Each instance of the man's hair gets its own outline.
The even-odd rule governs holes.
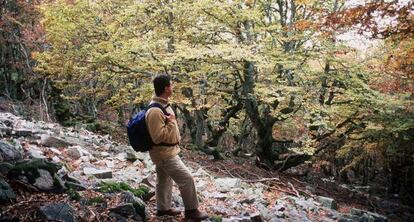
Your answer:
[[[165,74],[158,74],[153,80],[153,82],[155,93],[158,97],[159,96],[164,92],[165,88],[171,84],[171,78],[169,75]]]

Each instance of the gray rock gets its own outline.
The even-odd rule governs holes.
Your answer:
[[[39,211],[40,213],[43,217],[44,218],[48,220],[58,221],[69,222],[74,222],[78,220],[76,220],[75,211],[71,206],[66,203],[52,203],[54,204],[50,204],[40,207]]]
[[[56,174],[61,167],[61,166],[57,164],[44,159],[32,159],[28,160],[18,161],[8,173],[7,177],[11,179],[22,178],[20,177],[25,177],[27,178],[27,182],[31,184],[34,184],[39,176],[41,176],[41,171],[38,170],[44,170],[49,172],[52,177]],[[44,173],[43,172],[44,178],[50,178]]]
[[[68,155],[71,159],[75,160],[79,159],[82,155],[78,148],[76,147],[70,147],[67,149],[67,153]]]
[[[130,149],[126,151],[126,159],[129,161],[133,162],[138,159],[138,158],[135,151],[134,151]]]
[[[318,202],[320,202],[323,206],[328,208],[331,209],[335,209],[333,210],[337,209],[337,204],[335,200],[331,198],[327,197],[319,196],[317,198]]]
[[[232,189],[239,188],[241,185],[241,180],[237,178],[217,178],[219,179],[215,179],[215,181],[217,189],[221,192],[228,192],[232,190]]]
[[[224,218],[223,217],[222,222],[251,222],[251,220],[249,216],[233,216],[229,218]]]
[[[131,203],[125,203],[127,204],[122,204],[120,205],[110,209],[110,213],[109,215],[116,218],[116,221],[144,221],[145,218],[143,218],[137,213],[133,204]]]
[[[22,159],[22,154],[13,146],[7,142],[5,141],[1,141],[0,139],[0,155],[2,160],[8,162],[13,161],[17,161]]]
[[[110,153],[104,151],[100,153],[100,156],[103,157],[109,157],[110,155]]]
[[[12,201],[16,199],[16,196],[12,189],[7,182],[0,178],[0,203],[4,203]]]
[[[154,174],[151,174],[149,175],[142,180],[141,183],[143,183],[143,184],[147,185],[152,188],[155,188],[156,184],[156,178]]]
[[[28,129],[16,129],[15,128],[14,133],[17,137],[27,137],[32,136],[34,132],[32,130]]]
[[[228,210],[226,206],[218,205],[214,205],[210,207],[211,211],[215,214],[225,215],[229,215],[230,214],[230,210],[229,209]]]
[[[111,178],[113,177],[112,172],[110,169],[98,169],[90,167],[85,167],[83,170],[84,174],[88,176],[95,176],[96,178],[103,179]]]
[[[35,183],[33,185],[39,189],[39,190],[46,191],[53,190],[54,188],[54,181],[52,176],[49,171],[41,169],[38,169],[40,176],[35,179]]]
[[[251,214],[250,217],[251,221],[254,222],[262,222],[263,220],[262,215],[261,217],[260,213],[253,213],[255,214]]]
[[[66,147],[70,146],[70,143],[65,140],[61,138],[49,135],[44,134],[42,135],[41,136],[41,144],[48,147]]]
[[[7,175],[7,174],[12,167],[13,169],[13,165],[7,162],[0,162],[0,174],[3,175]]]
[[[121,194],[121,198],[124,203],[129,203],[133,204],[136,213],[138,213],[140,217],[144,219],[149,217],[149,212],[147,211],[145,202],[139,198],[135,196],[131,192],[127,191]]]
[[[350,212],[350,215],[354,215],[360,217],[359,221],[368,222],[386,222],[388,221],[387,217],[384,216],[379,214],[367,211],[365,211],[360,209],[352,208]]]
[[[28,151],[29,156],[34,159],[45,159],[46,157],[42,151],[35,148],[30,148]]]
[[[5,126],[0,126],[0,136],[3,137],[7,135],[10,135],[12,131],[12,128]]]

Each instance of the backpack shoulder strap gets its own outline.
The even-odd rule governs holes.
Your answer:
[[[170,105],[169,104],[165,107],[159,103],[155,103],[157,102],[150,104],[147,109],[148,110],[151,108],[157,108],[161,109],[164,114],[165,115],[169,115],[167,111],[166,112],[166,108]]]

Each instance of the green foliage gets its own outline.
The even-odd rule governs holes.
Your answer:
[[[105,203],[105,201],[103,197],[97,196],[95,197],[91,197],[93,198],[88,199],[88,201],[87,201],[89,205],[91,205]]]
[[[222,220],[222,217],[214,215],[214,216],[211,217],[211,220],[215,222],[222,222],[223,218]]]
[[[71,188],[66,191],[70,200],[77,201],[79,201],[81,199],[81,195],[75,190]]]
[[[148,188],[143,186],[138,188],[133,188],[127,184],[123,182],[102,182],[99,186],[99,191],[105,193],[112,193],[124,191],[129,191],[135,195],[136,197],[140,197],[141,198],[149,194],[149,190]]]

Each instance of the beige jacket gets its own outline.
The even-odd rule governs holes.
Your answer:
[[[152,139],[155,144],[163,143],[174,144],[180,142],[180,134],[177,122],[175,120],[167,122],[164,114],[161,109],[157,108],[150,108],[146,113],[146,122],[149,133]],[[175,157],[180,151],[179,145],[173,146],[160,146],[154,145],[149,152],[149,153],[152,160],[155,164],[159,164],[162,160],[166,160]],[[168,106],[168,100],[158,97],[154,96],[150,104],[155,103],[159,103],[164,106]],[[169,113],[174,113],[170,106],[165,110]]]

